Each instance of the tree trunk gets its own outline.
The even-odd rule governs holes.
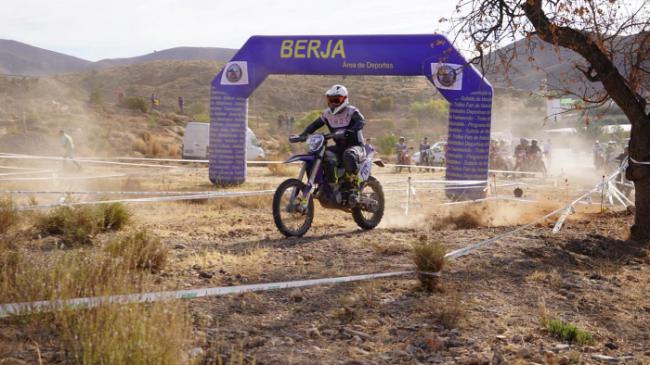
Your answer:
[[[552,24],[543,9],[543,0],[526,0],[522,6],[526,15],[541,39],[549,43],[558,45],[576,52],[589,62],[590,66],[585,75],[591,82],[600,82],[611,98],[622,110],[632,125],[629,149],[629,156],[640,162],[650,162],[650,117],[645,110],[646,105],[645,100],[639,97],[613,63],[609,56],[591,39],[587,33],[569,27]],[[631,161],[626,172],[627,178],[634,182],[636,193],[635,203],[636,211],[634,224],[631,228],[631,238],[638,241],[650,241],[650,165],[637,164]]]
[[[634,224],[630,230],[630,239],[640,242],[646,242],[650,241],[650,174],[641,180],[634,181],[635,189],[635,207],[636,207]]]

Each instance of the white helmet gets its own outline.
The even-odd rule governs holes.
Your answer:
[[[336,114],[344,108],[349,104],[348,99],[348,92],[346,87],[340,84],[336,84],[326,91],[325,96],[326,94],[327,102],[328,106],[333,114]]]

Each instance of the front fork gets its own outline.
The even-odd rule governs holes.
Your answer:
[[[325,149],[323,148],[319,154],[319,158],[317,158],[312,167],[310,175],[307,182],[306,187],[302,193],[301,205],[299,209],[302,213],[306,213],[307,208],[309,200],[312,194],[314,185],[315,179],[320,168],[323,160]],[[302,167],[298,176],[298,180],[302,181],[306,172],[306,167],[307,163],[305,162]],[[291,199],[291,203],[293,206],[293,202],[298,192],[294,190]]]

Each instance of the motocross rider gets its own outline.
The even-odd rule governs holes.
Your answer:
[[[365,118],[356,107],[349,104],[347,87],[337,84],[327,90],[325,94],[328,106],[319,117],[306,127],[300,136],[306,139],[307,135],[311,134],[326,124],[331,133],[343,133],[342,138],[335,138],[335,145],[328,147],[323,160],[323,167],[327,181],[334,187],[339,181],[337,174],[337,165],[340,160],[345,170],[343,182],[350,191],[348,202],[357,198],[359,164],[365,159],[366,153],[362,131],[365,124]]]
[[[515,162],[516,160],[515,170],[523,170],[525,166],[526,159],[528,152],[528,142],[525,138],[521,138],[520,140],[520,144],[518,144],[515,148],[514,152]]]

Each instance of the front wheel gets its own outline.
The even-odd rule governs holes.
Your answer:
[[[381,184],[374,177],[370,176],[367,181],[363,183],[360,189],[360,193],[359,204],[352,209],[352,216],[357,225],[363,229],[367,230],[375,228],[380,222],[383,216],[385,203],[383,190]]]
[[[272,205],[274,222],[279,231],[287,237],[294,236],[299,237],[304,235],[309,229],[312,223],[314,215],[314,205],[312,196],[310,195],[307,201],[304,200],[303,195],[306,185],[298,179],[288,179],[281,183],[276,190],[273,199]]]

